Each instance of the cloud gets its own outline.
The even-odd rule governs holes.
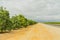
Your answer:
[[[60,20],[59,16],[60,18],[60,0],[0,0],[0,7],[1,5],[7,8],[7,10],[11,11],[10,12],[10,16],[12,16],[16,14],[22,13],[23,14],[28,18],[34,19],[38,20],[36,19],[41,20]],[[38,16],[38,17],[37,18],[37,16]]]

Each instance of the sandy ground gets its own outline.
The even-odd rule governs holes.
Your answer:
[[[0,40],[60,40],[60,28],[55,27],[41,23],[39,23],[34,25],[27,27],[29,28],[24,28],[17,30],[15,30],[10,33],[0,34]]]

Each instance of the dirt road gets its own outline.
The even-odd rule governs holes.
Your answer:
[[[27,28],[26,29],[24,28],[20,30],[14,31],[10,33],[4,34],[0,34],[0,40],[60,40],[60,28],[58,28],[48,25],[40,23],[30,26]]]

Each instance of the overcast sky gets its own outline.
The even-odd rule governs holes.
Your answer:
[[[6,7],[8,11],[9,9],[10,13],[10,16],[12,16],[16,14],[22,14],[26,16],[28,18],[34,19],[34,20],[47,21],[60,21],[60,0],[0,0],[0,6]]]

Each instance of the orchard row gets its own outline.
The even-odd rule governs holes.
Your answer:
[[[0,32],[10,32],[12,30],[19,29],[25,27],[29,26],[27,25],[32,25],[38,23],[32,20],[30,20],[26,18],[22,15],[21,14],[19,15],[12,16],[10,19],[9,12],[9,11],[2,7],[0,7]]]

